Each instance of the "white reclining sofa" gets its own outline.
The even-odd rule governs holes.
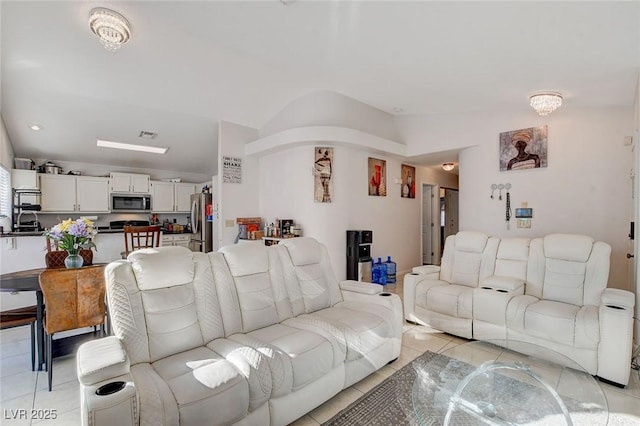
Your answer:
[[[182,247],[164,247],[133,252],[127,259],[111,263],[105,270],[110,317],[115,335],[85,343],[77,353],[77,372],[81,387],[82,423],[94,425],[194,425],[207,424],[286,425],[398,357],[401,348],[402,310],[399,296],[382,292],[382,286],[350,281],[338,283],[331,268],[326,247],[312,238],[299,237],[268,247],[258,244],[228,246],[211,253],[194,253]]]
[[[464,231],[447,238],[440,266],[428,265],[417,267],[404,278],[404,310],[406,320],[431,326],[448,333],[471,339],[490,340],[521,351],[528,347],[542,347],[551,349],[574,361],[591,374],[620,386],[626,386],[629,380],[632,344],[634,296],[631,292],[607,287],[611,249],[605,242],[596,242],[588,236],[571,234],[554,234],[539,238],[494,238],[479,232]],[[536,346],[521,345],[522,341]]]

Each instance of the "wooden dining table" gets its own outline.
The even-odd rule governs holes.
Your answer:
[[[13,272],[0,275],[0,292],[34,291],[36,295],[36,315],[37,319],[36,323],[38,363],[38,370],[41,371],[45,362],[44,355],[44,307],[45,307],[43,294],[39,282],[39,275],[48,268],[37,268],[33,269]],[[94,264],[94,266],[99,265],[106,265],[104,264]]]

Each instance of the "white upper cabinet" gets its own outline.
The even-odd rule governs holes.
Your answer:
[[[110,176],[111,182],[111,192],[118,193],[141,193],[146,194],[150,193],[150,176],[148,175],[125,173],[115,172],[111,172]]]
[[[186,213],[190,212],[191,204],[191,195],[195,193],[197,188],[197,184],[191,183],[176,183],[160,181],[151,181],[152,207],[152,211],[156,213],[170,212],[175,213]]]
[[[176,212],[191,212],[191,195],[195,194],[197,190],[197,184],[189,183],[175,183],[175,194]]]
[[[76,182],[76,199],[78,211],[85,212],[110,212],[109,193],[109,178],[101,177],[90,177],[78,176]]]
[[[151,181],[152,212],[162,213],[165,212],[174,212],[174,183],[159,181]]]
[[[46,212],[81,212],[96,213],[109,212],[109,179],[102,177],[76,176],[67,175],[39,174],[39,180],[41,192],[41,211]]]

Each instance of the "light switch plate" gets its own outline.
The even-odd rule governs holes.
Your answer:
[[[531,219],[517,219],[517,228],[531,228]]]
[[[235,222],[232,218],[232,220],[225,220],[225,227],[233,227],[235,226]]]

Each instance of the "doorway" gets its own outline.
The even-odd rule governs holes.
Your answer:
[[[422,184],[422,219],[421,223],[422,247],[422,265],[439,264],[440,256],[439,244],[440,236],[438,224],[439,212],[439,189],[438,185]]]
[[[459,226],[458,223],[458,198],[459,193],[458,190],[443,188],[440,192],[440,210],[441,240],[441,250],[443,250],[446,238],[451,235],[455,235],[458,231]]]
[[[444,246],[444,242],[447,236],[456,234],[458,231],[458,190],[445,188],[441,188],[437,185],[422,183],[422,203],[421,207],[422,213],[421,229],[422,265],[439,265]]]

